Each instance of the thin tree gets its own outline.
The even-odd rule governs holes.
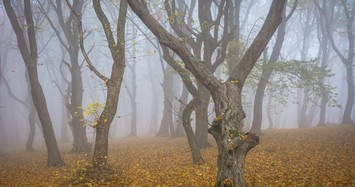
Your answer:
[[[267,63],[263,63],[262,68],[262,73],[256,89],[253,111],[253,118],[251,132],[253,132],[257,134],[260,134],[261,130],[261,125],[262,121],[264,93],[268,84],[270,78],[273,72],[273,69],[269,66],[278,62],[279,55],[280,55],[284,40],[286,33],[286,24],[287,22],[293,14],[297,6],[298,1],[296,0],[290,12],[286,17],[285,13],[284,12],[284,17],[285,17],[278,28],[275,45],[274,46],[269,60]],[[285,4],[285,8],[286,10],[286,6]]]
[[[83,91],[84,93],[82,78],[81,74],[82,64],[79,60],[79,32],[77,26],[77,21],[71,11],[66,17],[65,14],[65,9],[62,7],[65,6],[65,2],[61,0],[56,0],[54,3],[52,0],[47,2],[52,6],[50,6],[56,13],[59,25],[55,25],[53,21],[48,14],[44,10],[42,3],[39,2],[40,7],[42,12],[45,16],[51,27],[56,34],[60,43],[69,55],[70,59],[68,63],[64,58],[62,61],[69,70],[71,77],[70,82],[71,88],[67,91],[71,91],[69,101],[66,106],[69,111],[71,115],[69,123],[71,127],[73,134],[73,146],[71,150],[72,153],[89,152],[91,147],[88,141],[86,135],[86,127],[84,121],[82,105],[83,95]],[[82,13],[84,1],[80,0],[74,0],[72,5],[76,12]]]
[[[49,114],[47,105],[44,93],[39,80],[37,69],[37,44],[36,37],[35,24],[33,20],[32,13],[31,5],[32,1],[28,0],[24,0],[24,13],[26,21],[26,27],[22,27],[19,23],[18,18],[11,4],[11,0],[4,0],[3,3],[8,16],[12,26],[16,34],[17,39],[18,47],[20,51],[28,72],[32,98],[38,114],[39,119],[41,123],[45,142],[47,149],[48,156],[47,159],[47,166],[50,167],[62,166],[64,163],[62,159],[58,148],[57,143],[55,136],[51,119]],[[24,34],[28,34],[28,41],[26,41]]]
[[[103,12],[100,0],[93,0],[93,6],[96,14],[103,28],[113,61],[110,79],[102,74],[95,68],[85,49],[84,40],[84,32],[82,26],[82,20],[79,14],[75,12],[75,11],[68,1],[66,0],[67,4],[78,19],[78,24],[80,44],[81,50],[90,70],[96,74],[105,84],[107,88],[106,101],[102,112],[96,122],[97,124],[95,127],[96,132],[95,147],[94,146],[93,162],[94,168],[100,170],[108,167],[107,161],[108,153],[108,137],[111,124],[116,114],[118,102],[125,66],[125,27],[127,11],[127,1],[124,0],[120,1],[119,12],[116,24],[116,37],[111,28],[112,27],[105,13]]]
[[[345,67],[346,73],[347,79],[346,77],[347,89],[347,99],[341,123],[344,124],[352,124],[355,122],[351,118],[354,103],[355,99],[355,94],[353,68],[354,59],[355,51],[355,44],[354,27],[355,7],[355,3],[348,3],[344,0],[339,0],[340,6],[343,10],[343,15],[345,19],[345,32],[347,36],[347,42],[348,44],[346,52],[341,52],[335,41],[333,36],[334,32],[330,23],[330,12],[327,11],[327,1],[323,0],[323,6],[316,2],[317,7],[324,17],[327,33],[330,43],[333,49],[339,57]]]

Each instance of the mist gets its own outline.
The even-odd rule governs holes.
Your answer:
[[[234,9],[225,14],[219,12],[224,1],[211,1],[209,6],[198,4],[192,7],[194,1],[169,1],[168,5],[161,1],[147,3],[149,14],[180,43],[173,46],[173,41],[164,41],[167,37],[152,26],[133,7],[133,2],[128,1],[128,7],[123,30],[119,18],[123,9],[120,2],[104,1],[100,5],[110,27],[111,37],[98,17],[95,5],[88,1],[69,1],[73,6],[71,10],[66,2],[44,1],[30,1],[34,23],[35,39],[28,32],[31,27],[25,19],[23,2],[8,1],[14,9],[27,47],[32,54],[31,39],[36,41],[37,57],[35,67],[39,82],[43,91],[54,133],[60,152],[67,149],[76,154],[93,150],[97,142],[99,125],[109,120],[108,142],[123,141],[127,138],[171,138],[184,137],[192,151],[193,163],[197,162],[192,142],[196,141],[196,146],[200,149],[211,145],[212,136],[217,137],[211,131],[225,114],[218,103],[218,95],[212,91],[215,79],[222,84],[240,85],[243,112],[237,114],[236,132],[263,137],[264,132],[282,129],[292,130],[319,127],[340,127],[344,125],[353,125],[355,118],[354,93],[354,45],[354,1],[287,1],[281,16],[283,20],[265,45],[249,73],[247,69],[234,70],[244,62],[243,56],[252,45],[266,21],[272,1],[253,1],[229,2]],[[32,98],[34,84],[29,77],[29,67],[19,47],[18,38],[4,6],[5,2],[0,1],[0,153],[4,154],[45,149],[46,145],[43,118],[37,116],[40,101]],[[111,119],[104,115],[110,100],[108,92],[117,64],[122,65],[122,79],[117,78],[118,92],[118,106],[113,105],[108,111],[116,110]],[[209,31],[203,31],[201,21],[215,20],[220,19],[217,25],[208,27]],[[199,13],[201,6],[212,13],[204,20]],[[181,54],[180,44],[192,55],[187,58]],[[201,73],[193,64],[198,62],[207,67]],[[30,121],[31,111],[35,112],[32,127]],[[210,77],[201,81],[205,70]],[[244,72],[248,73],[245,80],[239,77]],[[124,42],[120,42],[120,31],[124,36]],[[124,57],[115,55],[118,51],[124,53]],[[81,125],[74,124],[76,116]],[[110,45],[110,37],[117,43]],[[175,13],[165,10],[170,6]],[[188,138],[192,131],[194,141]],[[62,17],[57,13],[61,7]],[[83,28],[77,28],[80,22]],[[80,138],[76,137],[76,132],[80,134]],[[31,129],[33,138],[31,143]]]

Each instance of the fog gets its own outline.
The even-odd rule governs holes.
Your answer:
[[[110,130],[110,139],[128,137],[131,132],[132,117],[136,118],[137,129],[136,135],[152,137],[157,134],[163,117],[164,107],[164,92],[163,88],[164,70],[168,65],[161,58],[156,38],[134,14],[129,9],[126,27],[126,65],[119,98],[118,109]],[[26,74],[26,69],[16,43],[17,39],[2,4],[0,4],[0,56],[1,62],[0,97],[0,151],[5,152],[24,149],[29,132],[28,109],[22,102],[26,103],[29,92]],[[64,98],[61,93],[67,89],[70,78],[70,73],[63,61],[69,61],[69,56],[62,46],[55,32],[40,10],[38,3],[33,2],[37,20],[38,66],[38,76],[44,92],[55,133],[58,142],[69,143],[73,140],[71,130],[68,125],[67,110],[63,102]],[[296,60],[301,61],[317,61],[316,65],[320,67],[320,54],[319,32],[315,4],[305,2],[296,9],[287,24],[284,42],[278,59],[280,63]],[[306,87],[291,86],[292,80],[283,79],[288,88],[277,88],[282,94],[272,96],[279,98],[280,102],[274,99],[268,104],[270,94],[267,90],[264,94],[263,106],[263,117],[261,129],[268,129],[270,124],[267,111],[268,105],[272,108],[271,114],[276,129],[299,128],[299,111],[304,98],[303,92]],[[325,125],[329,126],[341,124],[345,106],[347,101],[346,69],[340,58],[328,43],[329,56],[326,68],[331,76],[324,79],[325,84],[331,87],[331,100],[337,103],[328,103],[326,109]],[[84,4],[83,24],[84,24],[86,49],[90,50],[89,55],[97,69],[107,76],[111,75],[112,58],[109,51],[104,33],[91,5]],[[240,16],[241,23],[240,36],[240,43],[244,48],[248,48],[264,22],[270,1],[243,1]],[[79,51],[79,61],[82,66],[83,93],[82,106],[84,110],[93,102],[104,104],[106,99],[106,85],[88,67],[81,53]],[[260,65],[253,68],[255,76],[249,76],[250,82],[243,89],[243,103],[246,114],[244,121],[244,131],[251,129],[256,86],[261,74]],[[168,101],[170,106],[169,111],[173,117],[174,129],[178,125],[179,115],[180,98],[183,87],[182,79],[176,72],[171,71],[173,78],[172,100]],[[346,27],[342,12],[338,8],[334,18],[334,40],[341,53],[348,54],[348,41],[346,37]],[[310,118],[306,127],[316,126],[319,120],[320,110],[320,98],[316,95],[309,99],[310,104],[306,108]],[[117,15],[117,7],[112,6],[110,2],[106,2],[104,8],[111,22],[115,22]],[[36,123],[34,147],[43,146],[43,137],[40,124]],[[226,65],[221,65],[215,73],[222,81],[226,81],[227,76]],[[43,2],[46,7],[47,14],[52,20],[54,25],[58,25],[56,15],[49,5]],[[136,112],[131,104],[132,82],[136,83]],[[208,109],[208,118],[210,125],[215,117],[214,106],[211,99]],[[94,129],[88,125],[86,133],[89,142],[94,142],[95,136]],[[276,42],[276,33],[267,46],[267,54],[269,57]],[[304,32],[308,32],[306,45],[307,49],[305,57],[302,56],[302,43],[304,39]],[[270,84],[277,83],[282,73],[276,73],[270,80]],[[195,114],[192,114],[192,126],[195,130]],[[288,14],[292,6],[290,2],[286,9]],[[310,31],[304,31],[306,24],[310,25]],[[353,106],[351,117],[355,119],[355,110]],[[307,12],[310,6],[311,12],[307,19]],[[263,55],[257,63],[262,64]],[[311,23],[305,23],[309,18]]]

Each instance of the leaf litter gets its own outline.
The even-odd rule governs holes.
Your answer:
[[[85,171],[90,165],[91,154],[69,154],[70,145],[60,145],[61,153],[67,165],[57,168],[46,168],[46,152],[44,148],[34,152],[28,153],[19,152],[0,155],[0,186],[72,186],[76,185],[87,186],[213,186],[216,177],[217,169],[216,161],[217,149],[211,137],[212,146],[201,150],[205,163],[198,165],[193,165],[188,144],[185,137],[176,139],[151,137],[134,137],[114,140],[110,140],[109,160],[110,170],[110,180],[91,180],[85,178]],[[260,144],[250,151],[246,157],[245,172],[246,181],[251,186],[355,186],[355,126],[329,127],[300,129],[270,130],[263,131]]]

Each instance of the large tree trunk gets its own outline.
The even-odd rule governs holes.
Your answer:
[[[16,34],[18,46],[20,50],[23,59],[26,65],[27,70],[29,75],[29,79],[31,88],[31,92],[34,104],[37,110],[38,116],[42,126],[43,133],[48,155],[47,164],[48,167],[53,167],[65,165],[63,161],[60,154],[55,136],[51,119],[49,114],[47,105],[44,93],[39,81],[37,70],[37,48],[34,25],[33,18],[32,19],[31,1],[27,0],[24,2],[26,22],[28,26],[27,28],[27,32],[29,40],[29,48],[28,48],[25,40],[24,33],[17,19],[17,16],[12,8],[10,0],[4,0],[3,2],[8,16],[10,20],[12,26]]]
[[[230,84],[226,84],[224,89],[217,93],[212,93],[215,103],[217,116],[209,130],[216,140],[218,148],[218,163],[217,186],[245,186],[246,183],[244,177],[244,167],[245,157],[249,150],[254,147],[259,143],[259,138],[254,134],[243,134],[240,129],[242,125],[241,121],[245,118],[245,114],[242,108],[241,93],[239,89],[235,86]]]

